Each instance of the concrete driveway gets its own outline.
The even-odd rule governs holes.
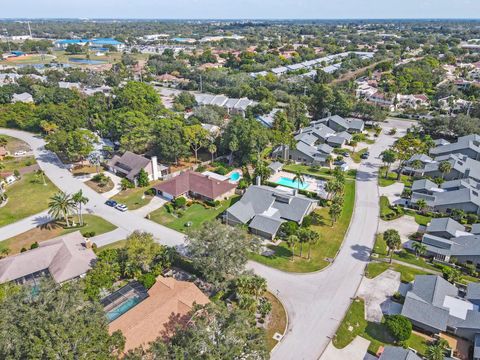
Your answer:
[[[386,196],[389,200],[390,204],[395,205],[401,202],[402,202],[401,195],[404,189],[405,185],[402,183],[397,182],[389,186],[383,187],[379,187],[379,190],[380,196]]]
[[[390,298],[395,292],[399,291],[401,281],[400,280],[400,273],[391,270],[387,270],[373,279],[363,278],[360,286],[357,295],[365,300],[365,315],[367,321],[376,322],[381,322],[384,314],[389,314],[391,305],[393,303]]]
[[[370,359],[370,357],[367,353],[370,341],[363,338],[358,335],[352,342],[343,349],[338,349],[334,347],[332,342],[329,344],[320,359],[323,360],[363,360]]]
[[[424,228],[419,225],[416,222],[413,216],[405,215],[397,219],[389,221],[379,220],[379,232],[383,232],[389,229],[395,229],[399,232],[401,239],[403,245],[409,241],[408,237],[412,234]]]

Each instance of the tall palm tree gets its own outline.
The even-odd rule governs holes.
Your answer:
[[[87,204],[89,200],[87,197],[83,196],[83,194],[82,190],[77,191],[74,195],[73,193],[72,199],[75,204],[75,206],[77,210],[77,214],[79,223],[83,226],[84,223],[83,218],[82,209],[82,205],[83,205]]]
[[[296,244],[300,241],[299,240],[298,236],[294,235],[289,235],[286,239],[288,245],[291,249],[292,254],[291,259],[291,261],[294,261],[294,257],[295,255],[294,253]]]
[[[71,195],[61,191],[51,197],[49,204],[49,209],[48,213],[56,219],[64,219],[67,227],[71,226],[70,225],[68,217],[75,209],[75,203],[72,199]]]
[[[211,154],[211,160],[213,164],[214,161],[214,155],[217,150],[217,147],[216,146],[213,142],[209,144],[208,149],[208,150]]]
[[[426,358],[429,360],[444,360],[445,356],[445,349],[439,344],[434,344],[429,346],[428,346],[426,350]]]
[[[422,212],[427,208],[427,204],[426,200],[422,199],[419,199],[416,203],[417,206],[420,212]]]
[[[300,185],[302,185],[303,186],[305,182],[305,178],[301,172],[299,171],[297,171],[293,179],[294,182],[297,182],[297,187],[299,192],[300,190]]]
[[[312,245],[316,244],[320,238],[320,234],[315,231],[311,230],[309,230],[308,245],[309,245],[308,250],[308,260],[312,259],[311,258],[311,249]]]
[[[331,171],[332,168],[333,159],[332,155],[329,154],[325,159],[325,162],[328,166]]]
[[[417,258],[418,260],[418,257],[426,253],[427,249],[426,245],[422,244],[421,242],[415,241],[414,243],[413,241],[412,247],[415,252]]]
[[[384,232],[383,237],[385,241],[388,248],[388,251],[390,255],[390,264],[392,261],[393,251],[401,247],[401,239],[399,234],[397,230],[391,229],[389,229]]]

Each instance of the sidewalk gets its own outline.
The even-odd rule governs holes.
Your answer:
[[[148,214],[160,208],[165,205],[166,202],[167,204],[167,200],[163,198],[158,196],[154,196],[150,202],[146,205],[140,208],[135,210],[131,210],[131,212],[137,215],[142,217],[146,217],[147,215]]]
[[[42,212],[23,219],[11,224],[4,226],[0,228],[0,241],[8,239],[15,236],[32,229],[38,226],[49,222],[54,219],[48,214],[48,209]]]

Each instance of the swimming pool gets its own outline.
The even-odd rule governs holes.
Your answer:
[[[121,316],[140,302],[141,302],[141,298],[139,297],[133,297],[123,302],[118,306],[111,310],[106,313],[107,318],[109,322],[111,322]]]
[[[237,180],[238,182],[241,177],[241,173],[239,172],[234,172],[230,174],[230,180],[236,182]]]
[[[106,63],[106,61],[100,60],[93,60],[78,58],[69,58],[69,61],[75,63],[90,65],[95,65],[102,64]]]
[[[276,184],[302,190],[306,189],[309,185],[306,183],[299,183],[296,179],[295,181],[292,179],[284,177],[282,177],[276,181]]]

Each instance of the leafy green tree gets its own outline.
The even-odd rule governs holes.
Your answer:
[[[243,272],[246,263],[248,259],[248,252],[254,249],[254,245],[245,232],[241,229],[222,224],[216,221],[207,221],[200,228],[190,231],[187,236],[187,247],[194,266],[199,271],[204,275],[205,279],[218,288],[224,287],[227,281],[237,276]]]
[[[83,195],[82,189],[72,195],[72,200],[75,205],[75,207],[77,210],[78,220],[80,225],[84,225],[82,209],[82,205],[84,205],[88,203],[89,199]]]
[[[126,244],[121,254],[121,258],[124,275],[129,278],[137,278],[141,276],[141,274],[153,272],[160,275],[162,268],[169,266],[168,254],[165,248],[154,240],[152,234],[143,232],[136,231],[127,238]]]
[[[54,195],[50,198],[49,207],[48,213],[55,219],[59,219],[63,218],[68,228],[70,225],[69,219],[69,215],[73,212],[76,206],[75,203],[70,195],[60,191]]]
[[[192,125],[184,128],[185,135],[184,136],[188,144],[194,152],[195,160],[198,161],[198,151],[203,147],[208,146],[209,132],[200,125]]]
[[[177,330],[166,344],[162,338],[157,339],[147,351],[147,355],[157,359],[173,360],[184,359],[200,360],[205,358],[214,359],[248,359],[265,360],[269,358],[269,354],[266,348],[264,332],[256,326],[249,312],[234,307],[230,309],[213,304],[209,304],[201,307],[195,307],[186,326],[171,324]],[[141,358],[142,350],[137,350],[131,353],[140,357],[128,358],[132,360]]]
[[[254,168],[255,166],[254,172],[253,174],[255,178],[260,177],[261,181],[262,182],[266,181],[271,176],[272,172],[272,171],[268,165],[268,162],[262,159],[256,159],[254,163]]]
[[[143,169],[141,169],[137,177],[137,183],[139,187],[147,187],[149,184],[149,176],[147,172]]]
[[[239,300],[239,303],[242,309],[247,309],[251,306],[250,310],[255,311],[259,303],[260,299],[264,294],[267,290],[267,283],[265,279],[257,275],[245,274],[238,277],[235,281],[235,289],[236,295]],[[243,307],[242,304],[247,304],[247,306]],[[250,298],[254,301],[249,301]]]
[[[174,102],[177,111],[183,111],[189,109],[193,109],[197,104],[196,100],[194,95],[188,92],[181,92],[180,94],[175,97]]]
[[[115,104],[117,108],[124,108],[129,110],[138,111],[148,114],[152,114],[156,111],[164,109],[159,95],[155,89],[150,85],[140,82],[130,81],[124,86],[115,90]]]
[[[445,280],[446,280],[452,283],[458,282],[461,280],[462,276],[462,274],[460,270],[459,269],[448,266],[444,266],[443,271],[442,269],[442,274]]]
[[[401,176],[403,170],[407,164],[408,160],[415,154],[424,154],[428,153],[429,147],[429,142],[425,141],[413,133],[411,132],[396,141],[392,147],[392,149],[396,154],[397,159],[401,161],[399,166],[397,180],[399,180]]]
[[[121,267],[119,251],[118,249],[107,249],[97,253],[97,260],[92,269],[87,274],[84,281],[85,283],[85,294],[91,299],[99,299],[101,290],[111,291],[115,282],[119,280],[121,275]]]
[[[386,327],[389,332],[395,339],[395,340],[400,342],[405,341],[409,339],[412,333],[412,325],[410,321],[405,316],[401,315],[392,315],[386,316],[385,323]]]
[[[152,132],[154,126],[152,120],[145,114],[139,111],[127,111],[116,114],[115,121],[115,127],[120,137],[119,138],[120,144],[122,149],[142,154],[149,150],[154,139]]]
[[[385,241],[388,248],[388,251],[390,255],[390,263],[392,262],[392,258],[394,250],[399,249],[401,245],[401,239],[399,234],[397,230],[391,229],[387,229],[383,234],[384,241]]]
[[[421,213],[425,212],[424,211],[428,206],[428,205],[425,199],[419,199],[416,203],[416,205]]]
[[[160,158],[164,159],[167,161],[172,161],[177,165],[179,159],[188,154],[188,146],[186,140],[185,142],[183,127],[183,122],[177,119],[164,118],[157,122],[154,132],[155,138],[155,148]]]
[[[47,143],[46,148],[49,150],[54,152],[69,161],[75,161],[84,160],[94,149],[93,145],[97,140],[96,136],[88,130],[84,129],[80,129],[76,130],[70,131],[59,130],[51,134],[46,137]]]
[[[40,291],[32,297],[32,288],[24,285],[21,290],[5,297],[0,306],[0,316],[2,320],[0,324],[0,358],[5,359],[114,359],[122,353],[126,341],[120,331],[109,335],[107,320],[100,304],[85,299],[83,288],[77,283],[70,283],[59,286],[50,281],[43,281],[40,286]]]

